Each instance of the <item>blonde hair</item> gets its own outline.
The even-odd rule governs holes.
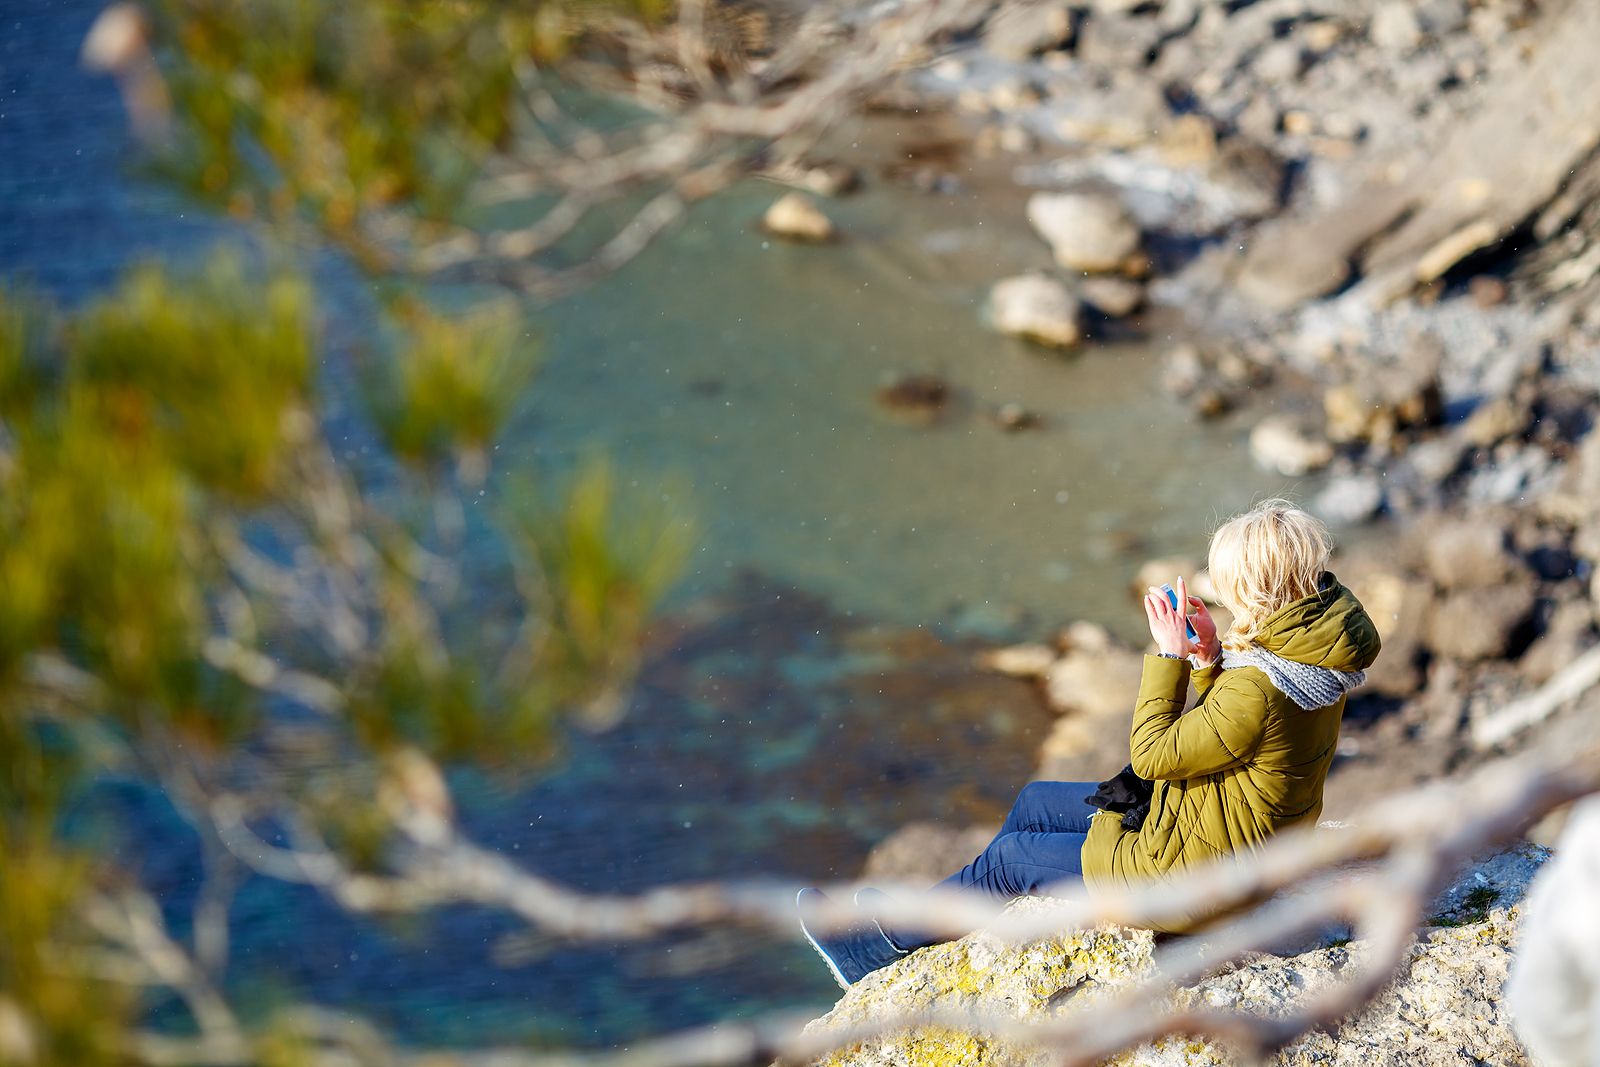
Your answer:
[[[1218,598],[1234,617],[1222,644],[1226,648],[1243,652],[1259,637],[1263,623],[1283,606],[1317,592],[1320,575],[1326,570],[1332,551],[1331,535],[1323,522],[1284,499],[1270,499],[1227,521],[1213,533],[1208,556],[1209,575]]]

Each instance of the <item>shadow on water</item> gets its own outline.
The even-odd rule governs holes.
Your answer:
[[[626,718],[608,733],[569,735],[555,764],[505,780],[458,772],[454,781],[470,833],[532,869],[579,888],[627,892],[657,884],[715,878],[817,882],[852,878],[873,843],[911,819],[992,822],[1029,775],[1049,718],[1029,685],[975,668],[972,641],[845,620],[817,598],[746,573],[724,594],[697,602],[662,621]],[[532,1039],[597,1044],[762,1009],[826,1002],[835,988],[807,947],[747,929],[701,932],[638,945],[573,946],[543,940],[504,916],[457,908],[401,923],[350,918],[310,890],[252,878],[233,909],[234,984],[244,999],[263,1004],[292,993],[369,1014],[412,1041],[485,1042]],[[104,789],[100,807],[128,832],[121,857],[137,864],[181,933],[201,871],[192,835],[162,799],[137,785]]]

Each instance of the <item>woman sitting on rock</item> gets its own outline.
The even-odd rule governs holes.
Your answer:
[[[1217,599],[1232,613],[1232,625],[1221,641],[1205,605],[1178,579],[1177,596],[1194,614],[1177,610],[1160,590],[1152,588],[1143,603],[1157,652],[1146,656],[1131,729],[1131,770],[1104,784],[1036,781],[1023,788],[998,834],[978,857],[936,887],[978,891],[1005,899],[1023,895],[1070,895],[1079,889],[1111,890],[1164,877],[1191,865],[1255,847],[1286,827],[1316,824],[1348,692],[1361,684],[1380,647],[1376,629],[1356,597],[1327,570],[1332,545],[1322,522],[1282,500],[1271,500],[1221,525],[1211,540],[1208,564]],[[802,929],[844,987],[924,945],[942,940],[875,918],[886,895],[864,888],[854,898],[863,922],[843,931],[815,934],[804,920],[827,900],[817,889],[799,893]],[[1154,783],[1143,821],[1090,805],[1142,778]],[[1199,703],[1183,713],[1192,666]]]

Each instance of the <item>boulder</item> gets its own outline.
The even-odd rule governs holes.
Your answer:
[[[1383,507],[1385,500],[1383,483],[1375,473],[1359,472],[1333,478],[1312,502],[1311,510],[1334,525],[1355,525],[1375,517]]]
[[[1537,604],[1537,592],[1531,581],[1456,590],[1448,593],[1436,603],[1428,625],[1428,645],[1436,655],[1468,662],[1505,657],[1516,645]]]
[[[1038,53],[1059,48],[1070,39],[1073,27],[1069,5],[1061,0],[1044,0],[1040,2],[1004,5],[985,25],[981,41],[986,50],[1004,59],[1025,60]]]
[[[1367,442],[1387,447],[1401,431],[1436,425],[1441,419],[1443,408],[1436,360],[1426,359],[1419,362],[1367,375],[1357,381],[1334,387],[1323,394],[1327,435],[1335,442]]]
[[[810,197],[801,192],[792,192],[782,197],[770,206],[763,218],[763,227],[769,233],[787,239],[806,242],[821,243],[833,240],[837,234],[833,223],[816,205]]]
[[[989,297],[988,313],[991,324],[999,332],[1055,348],[1071,348],[1082,340],[1081,306],[1064,284],[1047,276],[1032,274],[1005,279],[994,286]]]
[[[1362,691],[1390,697],[1405,698],[1420,692],[1426,680],[1421,661],[1430,613],[1435,593],[1430,583],[1406,575],[1382,563],[1357,561],[1348,566],[1341,565],[1339,572],[1341,578],[1358,597],[1376,626],[1382,643],[1382,651],[1374,665],[1368,669],[1368,687]]]
[[[1092,273],[1108,273],[1131,269],[1139,258],[1141,239],[1139,228],[1120,200],[1114,196],[1089,192],[1041,192],[1031,196],[1026,208],[1027,219],[1050,246],[1057,262],[1067,269]]]
[[[1035,779],[1059,781],[1097,781],[1105,779],[1129,762],[1129,720],[1121,716],[1097,717],[1068,713],[1057,719],[1038,750],[1039,761],[1034,774]]]
[[[1136,281],[1116,276],[1101,276],[1085,279],[1078,288],[1082,297],[1099,312],[1111,318],[1120,318],[1128,315],[1139,309],[1144,299],[1144,287]]]
[[[1427,570],[1439,587],[1447,590],[1499,586],[1523,570],[1522,564],[1509,550],[1503,524],[1491,518],[1442,518],[1418,528],[1415,535],[1421,545]]]
[[[1071,649],[1050,665],[1044,674],[1046,697],[1050,706],[1060,712],[1074,712],[1096,716],[1130,716],[1136,700],[1143,667],[1143,653],[1120,647],[1114,647],[1099,651]]]
[[[1556,606],[1540,637],[1520,657],[1519,666],[1523,676],[1536,685],[1543,684],[1593,646],[1596,641],[1594,608],[1587,598],[1580,597],[1563,601]]]
[[[1386,0],[1373,14],[1369,34],[1374,44],[1387,51],[1402,53],[1412,51],[1422,43],[1422,26],[1411,0]]]
[[[1169,133],[1170,112],[1159,85],[1152,79],[1120,76],[1113,76],[1108,84],[1075,86],[1072,92],[1052,97],[1049,107],[1055,133],[1064,140],[1097,147],[1131,149],[1147,144]]]
[[[963,867],[985,848],[994,835],[994,828],[982,827],[957,828],[931,821],[909,823],[873,847],[866,860],[861,874],[862,880],[871,880],[934,884]]]
[[[1261,420],[1252,430],[1249,440],[1251,455],[1260,466],[1288,477],[1298,477],[1319,470],[1332,460],[1334,452],[1330,444],[1307,433],[1295,419],[1286,415],[1272,415]]]
[[[1520,920],[1519,905],[1528,879],[1543,861],[1543,851],[1525,846],[1471,867],[1434,906],[1435,922],[1401,956],[1395,980],[1363,1008],[1335,1025],[1305,1033],[1263,1061],[1282,1066],[1317,1063],[1389,1067],[1477,1062],[1523,1065],[1528,1061],[1515,1037],[1501,997]],[[1011,945],[983,931],[917,951],[851,987],[828,1014],[808,1025],[807,1034],[824,1034],[933,1011],[991,1013],[1020,1022],[1070,1019],[1077,1012],[1094,1013],[1121,989],[1150,976],[1154,968],[1154,939],[1148,931],[1106,927],[1068,931],[1027,944]],[[1224,1008],[1252,1014],[1282,1014],[1355,977],[1371,949],[1357,940],[1290,955],[1258,954],[1170,993],[1176,1010]],[[1031,1067],[1054,1062],[1048,1051],[944,1027],[899,1029],[846,1046],[818,1061],[833,1067],[889,1067],[893,1065],[948,1063],[972,1067]],[[1133,1067],[1207,1067],[1235,1062],[1232,1055],[1209,1040],[1175,1037],[1131,1049],[1113,1061]],[[1020,911],[1048,908],[1052,901],[1026,897],[1012,906]]]

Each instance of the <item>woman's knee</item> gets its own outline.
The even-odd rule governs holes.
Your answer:
[[[1051,783],[1043,781],[1031,781],[1020,789],[1013,803],[1011,810],[1013,815],[1040,810],[1048,805]]]

